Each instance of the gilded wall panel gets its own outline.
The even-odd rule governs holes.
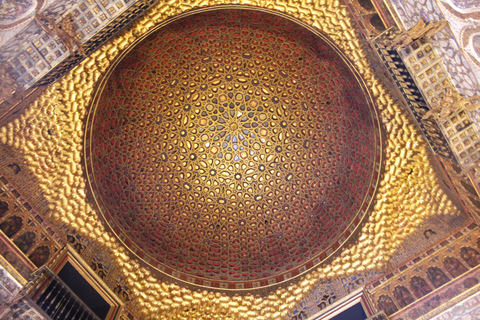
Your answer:
[[[443,216],[433,216],[423,223],[422,227],[413,232],[400,246],[396,253],[389,259],[389,265],[393,268],[398,268],[404,264],[413,257],[440,243],[444,239],[450,237],[460,229],[464,228],[470,221],[467,217],[454,215],[445,215]],[[300,315],[301,311],[307,316],[311,316],[317,313],[330,304],[346,296],[355,290],[375,281],[386,274],[383,272],[369,272],[365,274],[360,273],[356,275],[318,282],[313,290],[309,292],[289,315],[289,319]],[[336,299],[329,299],[334,295]]]
[[[433,320],[447,320],[455,318],[460,319],[476,319],[480,318],[480,293],[477,292],[472,296],[465,300],[457,304],[453,307],[434,317]]]
[[[64,228],[60,231],[65,234],[68,244],[76,250],[90,267],[106,284],[110,288],[118,295],[122,301],[127,302],[132,301],[132,293],[126,284],[125,277],[114,256],[110,252],[103,250],[103,246],[86,237],[79,234],[74,230],[69,230]]]
[[[0,229],[2,233],[0,236],[1,240],[4,244],[0,250],[3,257],[18,269],[24,278],[28,279],[29,272],[41,266],[49,261],[59,249],[63,246],[63,242],[55,232],[36,211],[32,208],[9,182],[4,177],[0,175]]]
[[[480,280],[480,273],[478,269],[476,269],[471,272],[452,281],[448,287],[444,287],[427,296],[417,304],[413,305],[411,308],[407,308],[403,311],[391,317],[393,319],[413,320],[416,319],[427,320],[431,319],[436,315],[448,308],[461,301],[467,297],[479,291],[478,283]]]
[[[360,273],[355,275],[351,275],[347,277],[338,278],[327,281],[319,281],[315,286],[312,291],[308,293],[288,316],[286,319],[295,320],[306,319],[325,309],[330,305],[358,289],[363,287],[368,283],[379,277],[383,273],[372,272],[368,272],[365,274]]]
[[[28,199],[28,201],[25,205],[26,208],[34,207],[36,212],[43,216],[47,215],[48,209],[48,203],[43,196],[43,192],[39,192],[37,185],[38,181],[34,173],[29,168],[22,154],[17,150],[6,145],[0,144],[0,173],[3,177],[5,183],[9,183],[12,189],[19,192],[13,194],[13,198],[18,198],[21,202],[20,193],[24,199]],[[24,204],[27,201],[23,200]]]
[[[448,301],[460,295],[474,287],[479,283],[480,275],[478,269],[480,263],[479,230],[477,226],[472,225],[441,242],[408,263],[372,284],[367,286],[378,308],[383,310],[393,319],[415,319],[420,318],[430,319],[423,316],[437,311],[432,311]]]

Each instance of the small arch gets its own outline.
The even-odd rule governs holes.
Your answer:
[[[433,236],[437,234],[436,232],[431,229],[427,229],[424,233],[424,237],[427,239],[429,239]]]
[[[436,267],[429,267],[427,271],[427,275],[429,279],[435,287],[436,288],[438,288],[446,283],[450,281],[450,280],[440,268]]]
[[[25,254],[32,248],[36,241],[36,233],[31,231],[28,231],[19,236],[14,242],[17,247]]]
[[[446,257],[443,262],[445,269],[451,274],[453,278],[455,278],[466,272],[467,272],[467,268],[457,259],[453,257]]]
[[[1,201],[0,202],[0,218],[4,217],[9,208],[9,206],[7,202]]]
[[[477,250],[470,247],[462,247],[460,251],[460,254],[463,260],[472,268],[480,264],[480,255],[478,251]]]
[[[411,278],[410,282],[410,286],[412,290],[417,298],[420,298],[429,293],[433,290],[432,289],[428,283],[422,278],[417,276],[415,276]]]
[[[398,308],[390,297],[386,295],[381,295],[378,300],[377,302],[378,308],[382,310],[389,316],[394,313],[398,311]]]
[[[403,286],[396,286],[394,290],[394,297],[400,307],[403,308],[415,301],[415,300],[412,295],[408,290],[408,289]]]
[[[2,230],[5,235],[10,238],[16,234],[22,227],[23,225],[23,221],[21,217],[17,216],[12,216],[7,219],[1,224],[0,225],[0,230]]]
[[[35,266],[40,267],[45,264],[48,260],[50,256],[50,249],[46,246],[39,246],[41,247],[37,247],[30,255],[29,258]]]

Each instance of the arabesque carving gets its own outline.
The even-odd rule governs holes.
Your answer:
[[[74,18],[73,14],[68,14],[57,24],[55,20],[44,15],[40,13],[36,13],[35,18],[37,22],[47,34],[53,37],[57,36],[67,48],[72,56],[75,52],[74,46],[75,44],[80,55],[85,56],[85,52],[80,41],[76,37],[76,26],[73,24]]]
[[[12,100],[14,95],[17,90],[18,92],[18,87],[16,82],[14,78],[9,73],[6,65],[2,64],[0,67],[0,98],[7,102],[7,103],[12,104]]]
[[[448,25],[448,22],[444,20],[440,21],[432,22],[428,23],[424,20],[420,19],[415,26],[408,30],[404,31],[398,31],[392,34],[394,38],[388,42],[387,47],[388,50],[394,49],[401,49],[406,47],[418,39],[425,37],[430,37],[434,35],[440,31]]]
[[[480,108],[480,96],[475,96],[467,98],[460,95],[456,89],[454,89],[450,86],[445,86],[445,93],[442,99],[438,103],[438,104],[428,111],[423,117],[423,119],[427,119],[433,117],[436,121],[442,122],[446,120],[453,112],[458,111],[462,109],[469,112],[474,111]]]
[[[472,164],[465,168],[459,173],[458,172],[458,177],[462,178],[463,179],[467,178],[468,180],[468,177],[471,173],[473,176],[473,181],[478,184],[480,181],[480,161],[476,161],[472,163]]]

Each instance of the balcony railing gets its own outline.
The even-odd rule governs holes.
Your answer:
[[[52,270],[44,266],[35,271],[32,275],[29,281],[20,292],[9,304],[9,308],[14,312],[20,301],[34,302],[38,307],[43,315],[53,320],[101,320]]]

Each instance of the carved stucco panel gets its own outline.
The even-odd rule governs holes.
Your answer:
[[[448,0],[443,0],[438,2],[440,8],[443,13],[445,18],[449,23],[451,30],[457,45],[461,50],[463,54],[464,62],[469,65],[477,80],[480,79],[480,62],[479,58],[475,53],[473,46],[469,45],[470,42],[468,38],[473,35],[471,29],[478,28],[478,21],[480,18],[480,8],[478,5],[478,0],[466,1],[459,2]]]
[[[432,41],[437,51],[443,58],[445,66],[460,94],[467,96],[473,96],[479,93],[480,87],[479,83],[480,77],[480,70],[474,67],[473,66],[468,59],[466,59],[459,46],[451,30],[446,28],[433,37]]]
[[[469,60],[464,57],[457,40],[455,36],[455,32],[457,25],[448,19],[437,2],[434,0],[393,0],[391,3],[401,20],[402,27],[406,29],[412,28],[421,17],[430,20],[428,21],[448,20],[450,25],[439,33],[433,37],[432,41],[439,54],[443,56],[444,63],[456,87],[462,95],[471,96],[478,94],[480,87],[479,83],[480,75],[480,71],[471,64]],[[453,28],[454,32],[449,28]]]
[[[402,27],[406,29],[410,29],[417,23],[420,18],[427,18],[427,16],[429,20],[443,20],[444,18],[442,13],[436,2],[433,0],[392,0],[391,3],[393,7],[396,11],[398,15],[401,19]]]

